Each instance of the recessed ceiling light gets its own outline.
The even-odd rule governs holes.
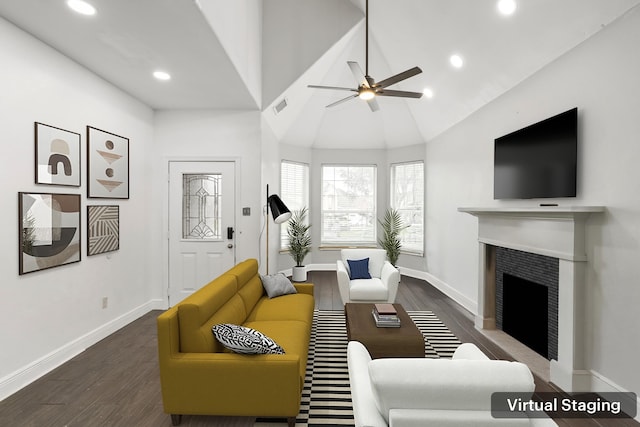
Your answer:
[[[169,73],[162,71],[158,70],[153,73],[153,75],[156,79],[165,81],[171,79],[171,75]]]
[[[427,87],[426,86],[423,90],[423,95],[427,98],[433,98],[434,94],[433,90],[431,88]]]
[[[450,57],[450,64],[456,68],[460,68],[462,67],[464,63],[463,59],[460,55],[456,54],[455,54]]]
[[[499,11],[502,15],[507,15],[505,16],[511,15],[515,12],[517,5],[515,0],[499,0],[497,4],[497,7]]]
[[[71,9],[80,14],[90,16],[96,14],[96,10],[94,6],[82,0],[67,0],[67,4]]]

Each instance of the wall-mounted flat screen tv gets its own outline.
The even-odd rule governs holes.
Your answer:
[[[505,199],[559,198],[576,196],[577,161],[577,107],[503,136],[495,139],[494,150],[494,199]]]

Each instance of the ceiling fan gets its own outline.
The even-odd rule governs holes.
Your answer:
[[[373,112],[377,111],[379,107],[375,97],[380,96],[386,96],[412,98],[422,98],[422,92],[414,92],[394,90],[388,90],[387,87],[414,76],[421,73],[423,71],[417,66],[383,80],[377,82],[368,74],[368,44],[368,17],[369,1],[366,0],[365,21],[366,25],[365,30],[365,62],[365,70],[364,74],[358,63],[354,61],[346,61],[359,86],[356,88],[351,88],[331,86],[313,85],[308,85],[309,88],[338,90],[356,92],[347,97],[327,105],[327,107],[332,107],[357,97],[365,100]]]

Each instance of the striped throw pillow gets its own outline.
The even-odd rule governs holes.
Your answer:
[[[212,331],[216,339],[226,348],[234,352],[244,354],[285,354],[284,349],[270,338],[255,329],[233,324],[225,323],[212,326]]]

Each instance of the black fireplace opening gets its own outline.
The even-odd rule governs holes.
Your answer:
[[[507,273],[503,273],[503,291],[502,330],[546,358],[548,358],[548,287]]]

